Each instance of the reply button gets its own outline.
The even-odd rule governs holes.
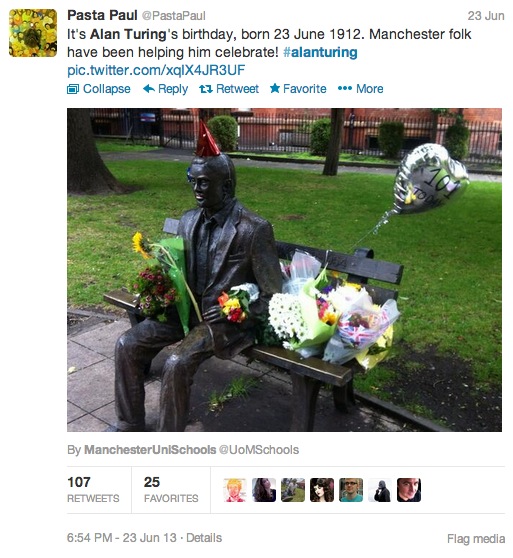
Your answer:
[[[186,95],[188,90],[188,86],[182,85],[183,84],[177,85],[173,85],[159,84],[158,93],[164,93],[174,95]]]

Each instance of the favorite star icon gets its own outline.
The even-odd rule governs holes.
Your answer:
[[[271,93],[275,93],[273,92],[279,93],[279,87],[281,87],[277,85],[276,82],[274,84],[270,86],[271,90]]]

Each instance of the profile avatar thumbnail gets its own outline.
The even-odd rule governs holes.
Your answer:
[[[9,12],[9,52],[12,57],[52,57],[56,55],[57,51],[57,14],[55,9],[11,9]]]

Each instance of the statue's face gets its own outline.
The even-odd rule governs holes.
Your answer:
[[[211,168],[208,164],[198,164],[193,162],[190,169],[191,184],[196,201],[199,207],[206,209],[212,212],[217,211],[222,208],[224,204],[225,188],[224,188],[226,177],[215,169]]]

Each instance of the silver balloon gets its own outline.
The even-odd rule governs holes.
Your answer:
[[[401,162],[396,175],[394,187],[394,209],[388,214],[399,213],[407,214],[421,212],[442,206],[459,195],[469,183],[468,173],[464,165],[450,157],[446,149],[442,145],[428,143],[420,146],[411,151]]]

